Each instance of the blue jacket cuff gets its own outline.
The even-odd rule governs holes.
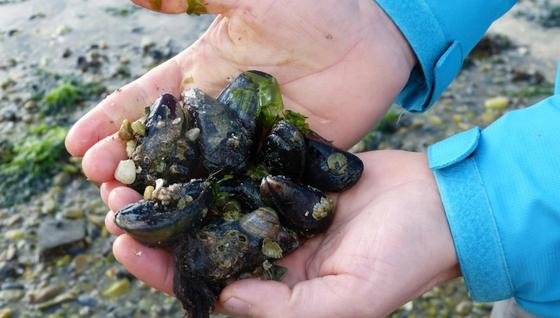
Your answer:
[[[480,301],[492,301],[513,297],[513,290],[501,241],[489,200],[475,160],[471,155],[477,145],[481,129],[475,128],[444,140],[431,146],[428,153],[430,167],[434,172],[455,246],[458,259],[466,284],[473,299]]]
[[[436,179],[442,198],[445,211],[453,238],[460,267],[470,294],[472,298],[478,301],[493,301],[513,297],[513,291],[500,238],[488,199],[474,159],[469,158],[449,167],[434,171]],[[477,255],[472,255],[475,250]]]
[[[408,110],[414,112],[422,112],[435,102],[460,71],[464,59],[483,35],[492,22],[508,10],[516,2],[512,0],[472,0],[468,1],[458,0],[441,1],[437,0],[415,0],[405,1],[383,0],[375,0],[400,30],[408,41],[414,52],[419,63],[412,72],[406,85],[397,98],[396,102]]]

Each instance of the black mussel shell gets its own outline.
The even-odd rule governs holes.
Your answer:
[[[302,235],[313,235],[326,231],[334,216],[335,204],[329,199],[318,189],[308,186],[296,183],[284,176],[268,176],[262,179],[260,188],[263,201],[275,209],[279,214],[283,223],[291,229]]]
[[[246,215],[239,220],[227,222],[219,221],[210,224],[195,233],[188,233],[175,248],[173,252],[175,257],[175,272],[173,288],[175,296],[181,301],[188,317],[209,317],[209,313],[219,293],[230,280],[238,278],[243,273],[251,272],[263,263],[265,257],[261,252],[262,240],[277,236],[280,225],[278,217],[274,211],[258,209]]]
[[[138,170],[135,182],[130,186],[141,193],[147,185],[154,185],[157,179],[164,179],[168,184],[186,182],[196,175],[199,164],[199,151],[197,143],[188,136],[194,135],[188,133],[191,128],[192,121],[174,97],[169,94],[163,94],[152,106],[150,114],[145,123],[145,136],[139,139],[137,147],[133,153],[132,158]]]
[[[263,72],[257,71],[248,71],[242,73],[227,85],[217,98],[217,100],[231,109],[236,112],[242,123],[252,136],[258,131],[257,120],[260,112],[259,99],[259,86],[257,82],[255,82],[255,77],[261,77],[267,79],[272,79],[272,76]]]
[[[130,204],[117,212],[115,216],[115,224],[124,230],[138,241],[148,246],[157,247],[172,245],[185,231],[192,230],[202,225],[211,201],[212,194],[207,183],[200,180],[196,180],[186,184],[176,184],[163,188],[159,197],[163,200],[143,200]]]
[[[326,192],[340,192],[354,185],[360,178],[364,167],[362,162],[358,157],[351,153],[336,148],[330,145],[311,139],[306,139],[306,159],[303,177],[303,182]]]
[[[283,175],[295,178],[299,178],[303,172],[305,161],[305,139],[301,132],[294,126],[286,120],[282,120],[274,125],[269,135],[265,138],[263,146],[261,150],[261,159],[270,174],[275,175]]]
[[[237,173],[245,170],[247,165],[253,141],[251,137],[235,113],[199,89],[188,89],[184,94],[184,101],[189,111],[195,119],[196,126],[200,129],[199,143],[201,150],[203,164],[209,173],[220,171]]]
[[[150,112],[146,120],[145,125],[148,135],[157,133],[158,123],[159,121],[163,120],[167,121],[176,119],[178,117],[182,117],[181,110],[176,99],[173,95],[167,93],[163,93],[154,103],[150,108]]]
[[[241,207],[243,211],[252,211],[262,206],[263,206],[262,201],[260,196],[260,192],[259,183],[249,178],[234,178],[220,183],[219,191],[221,192],[230,194],[233,198],[235,200],[240,203]]]

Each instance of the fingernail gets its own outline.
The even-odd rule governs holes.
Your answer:
[[[249,315],[251,307],[252,306],[248,303],[238,298],[234,297],[231,297],[225,301],[223,305],[225,310],[229,312],[231,314],[241,316],[245,316]]]

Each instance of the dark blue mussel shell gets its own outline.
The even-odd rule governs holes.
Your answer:
[[[304,169],[306,148],[305,145],[305,139],[302,133],[294,126],[286,120],[282,120],[274,125],[269,135],[265,138],[261,152],[261,161],[267,169],[270,174],[275,175],[285,175],[296,179],[300,177]]]
[[[302,235],[308,236],[324,232],[331,223],[334,216],[335,204],[329,199],[319,190],[310,186],[300,184],[295,182],[284,176],[268,176],[262,179],[260,188],[263,201],[277,211],[283,223],[290,229]]]
[[[178,103],[174,96],[169,94],[163,94],[153,105],[145,123],[146,135],[139,139],[138,144],[132,155],[132,159],[138,169],[136,181],[130,186],[142,194],[147,185],[154,186],[157,179],[163,179],[169,184],[187,182],[196,175],[199,164],[199,151],[197,143],[185,136],[188,130],[192,128],[192,120],[189,115]]]
[[[196,127],[200,129],[199,145],[201,150],[202,162],[208,173],[213,173],[219,171],[235,173],[241,172],[245,170],[248,164],[251,148],[253,144],[253,140],[247,130],[243,125],[235,112],[225,106],[206,94],[200,90],[195,88],[187,90],[184,94],[184,101],[187,108],[195,120]]]
[[[340,192],[345,190],[354,185],[360,178],[364,170],[363,162],[356,156],[349,152],[338,149],[328,144],[314,140],[306,137],[306,158],[304,171],[302,181],[325,192]]]
[[[163,189],[169,201],[151,200],[142,200],[128,205],[115,214],[115,224],[124,230],[138,241],[148,246],[154,247],[171,246],[185,231],[194,230],[202,225],[208,209],[211,203],[212,194],[208,184],[200,180],[195,180],[185,184],[175,184]]]
[[[267,258],[262,252],[262,246],[266,240],[276,241],[280,239],[279,247],[292,250],[282,250],[286,255],[297,246],[297,239],[282,229],[277,214],[270,208],[260,208],[235,221],[217,221],[209,224],[195,233],[186,233],[179,245],[174,248],[175,264],[175,271],[173,288],[175,296],[181,301],[188,317],[199,318],[207,318],[216,298],[229,281],[236,279],[242,274],[251,272],[261,265]]]

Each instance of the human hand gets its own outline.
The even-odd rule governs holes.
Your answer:
[[[234,282],[223,290],[219,299],[218,308],[239,316],[264,317],[383,317],[409,300],[419,296],[437,284],[457,276],[459,271],[452,241],[435,182],[424,154],[399,151],[377,151],[360,154],[366,168],[361,179],[354,187],[338,195],[335,219],[327,232],[308,241],[296,251],[280,261],[280,265],[288,267],[288,274],[282,282],[266,281],[251,279]],[[159,289],[171,293],[173,268],[171,257],[164,251],[144,247],[127,235],[119,235],[113,246],[116,258],[138,278]],[[111,213],[106,222],[110,231],[117,235],[123,233],[114,225]]]

